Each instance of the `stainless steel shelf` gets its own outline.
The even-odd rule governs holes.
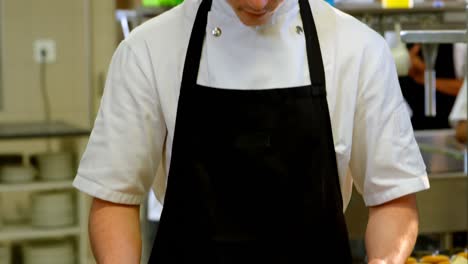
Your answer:
[[[81,235],[81,230],[79,226],[66,227],[56,228],[41,228],[36,228],[26,225],[21,226],[4,226],[0,228],[0,241],[14,241],[36,239],[45,239],[62,237],[76,235]]]
[[[417,43],[428,44],[432,43],[436,44],[443,43],[466,43],[466,30],[424,30],[420,31],[416,30],[414,31],[402,31],[401,36],[403,42],[410,43]]]
[[[17,139],[36,138],[55,137],[78,136],[86,136],[90,134],[90,129],[79,128],[69,124],[62,122],[52,122],[50,123],[36,122],[34,123],[0,123],[0,139]]]
[[[39,191],[58,190],[73,189],[72,180],[66,180],[62,181],[49,181],[45,182],[37,181],[25,183],[17,183],[13,184],[3,183],[0,184],[0,193],[15,192],[30,192]]]
[[[421,3],[416,3],[413,8],[383,8],[381,2],[363,3],[337,3],[336,7],[342,11],[352,15],[361,14],[385,14],[408,13],[425,13],[429,12],[433,13],[444,12],[448,12],[459,11],[463,12],[465,8],[464,2],[460,1],[447,1],[441,6],[434,6],[432,1],[426,1]]]
[[[337,3],[335,7],[342,11],[352,15],[357,14],[384,14],[407,13],[422,13],[433,12],[431,13],[443,12],[464,11],[465,9],[464,2],[460,1],[454,1],[446,2],[441,6],[434,6],[432,1],[428,1],[420,3],[416,3],[413,8],[383,8],[381,2],[361,3]],[[155,16],[169,10],[174,7],[169,6],[167,7],[142,7],[135,10],[140,14],[146,16]]]

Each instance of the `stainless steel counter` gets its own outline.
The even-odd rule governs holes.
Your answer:
[[[417,193],[418,206],[420,215],[420,234],[436,233],[449,234],[450,232],[465,231],[468,229],[468,192],[468,185],[466,184],[468,177],[463,171],[464,162],[463,159],[463,145],[458,143],[454,140],[454,130],[443,130],[415,131],[415,137],[420,147],[422,155],[428,170],[428,175],[431,187],[429,190]],[[360,194],[354,189],[351,201],[346,212],[346,216],[350,237],[356,239],[362,239],[364,236],[368,215],[368,211]]]
[[[468,228],[468,213],[466,209],[468,206],[467,196],[468,192],[466,181],[468,176],[462,172],[456,173],[443,173],[429,174],[429,178],[431,187],[429,190],[417,193],[417,198],[420,220],[419,234],[429,234],[436,233],[445,234],[453,232],[466,231]],[[365,205],[361,195],[354,189],[351,201],[345,214],[349,232],[352,239],[360,239],[364,238],[368,215],[368,209]]]
[[[466,39],[466,30],[424,30],[422,31],[417,30],[413,31],[403,31],[401,34],[402,40],[407,43],[437,44],[442,43],[465,43]]]
[[[440,178],[446,176],[451,176],[458,175],[464,171],[465,162],[464,164],[465,154],[465,146],[456,141],[455,136],[455,131],[451,129],[445,129],[441,130],[433,130],[415,131],[415,138],[420,148],[422,156],[427,168],[430,177],[435,177]]]

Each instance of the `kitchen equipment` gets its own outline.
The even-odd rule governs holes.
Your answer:
[[[4,245],[0,244],[0,264],[11,264],[11,250],[9,246],[8,245]]]
[[[397,23],[395,25],[395,31],[391,32],[385,32],[385,38],[390,46],[392,55],[396,65],[398,76],[407,76],[409,72],[411,62],[409,52],[404,43],[402,42],[400,34],[401,30],[401,24]]]
[[[4,183],[15,184],[31,182],[33,181],[36,175],[36,170],[32,167],[16,165],[6,165],[8,166],[4,166],[0,167],[0,183]]]
[[[49,241],[38,241],[26,243],[22,247],[23,264],[74,264],[76,259],[74,246],[72,240],[51,240]]]
[[[36,227],[50,227],[69,226],[74,224],[75,220],[73,194],[67,191],[52,191],[48,192],[41,192],[32,195],[32,207],[31,224]]]
[[[46,153],[38,154],[36,157],[39,169],[39,179],[43,181],[56,181],[73,179],[74,175],[73,162],[73,154],[69,152],[57,152],[55,153]]]
[[[450,129],[445,130],[437,130],[415,131],[415,137],[421,151],[421,153],[429,173],[459,172],[464,172],[464,160],[466,153],[464,145],[457,142],[455,138],[455,132]]]

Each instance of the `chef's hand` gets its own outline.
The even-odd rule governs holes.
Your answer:
[[[419,53],[421,49],[421,45],[417,44],[412,47],[409,52],[410,56],[411,66],[410,65],[409,75],[415,82],[419,84],[424,85],[425,79],[425,72],[426,66],[425,64],[419,55]]]
[[[466,143],[467,139],[467,136],[468,124],[466,120],[465,121],[461,121],[457,124],[456,129],[456,136],[457,140],[461,143]]]

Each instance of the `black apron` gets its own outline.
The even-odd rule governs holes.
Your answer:
[[[237,90],[206,87],[196,84],[207,22],[207,15],[211,7],[211,0],[203,0],[197,14],[187,52],[180,93],[171,161],[166,194],[162,214],[149,263],[165,264],[204,263],[216,264],[261,263],[332,263],[348,264],[352,262],[345,221],[329,113],[327,104],[323,63],[317,33],[308,0],[299,0],[305,35],[311,80],[312,84],[308,86],[260,90]]]

